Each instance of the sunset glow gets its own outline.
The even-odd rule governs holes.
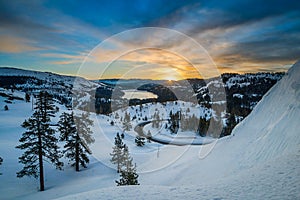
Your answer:
[[[300,53],[299,45],[300,25],[299,2],[290,1],[283,4],[279,1],[237,1],[182,1],[178,2],[170,1],[133,1],[129,2],[119,1],[93,1],[88,4],[82,1],[63,3],[59,1],[28,1],[24,2],[6,1],[1,3],[0,52],[0,66],[10,66],[19,68],[53,72],[63,74],[77,75],[81,66],[89,66],[87,70],[79,75],[90,79],[105,78],[138,78],[175,80],[187,78],[204,78],[215,76],[217,73],[210,73],[211,63],[203,62],[203,57],[210,57],[220,73],[232,72],[237,73],[286,71],[299,57]],[[203,49],[203,53],[196,52],[194,47],[189,46],[172,34],[168,35],[153,31],[149,33],[145,31],[138,35],[127,33],[132,30],[144,27],[154,27],[167,29],[188,37],[199,44]],[[106,73],[103,74],[94,73],[99,68]],[[129,53],[121,51],[125,49],[130,49]],[[108,64],[112,69],[106,70]],[[94,62],[86,64],[86,60]],[[106,42],[105,46],[100,46]],[[156,44],[155,49],[152,44]],[[112,62],[112,58],[117,59]],[[118,38],[114,40],[110,38]]]

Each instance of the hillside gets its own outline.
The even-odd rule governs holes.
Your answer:
[[[263,98],[254,109],[248,117],[239,124],[234,129],[231,136],[220,139],[210,154],[199,163],[199,168],[183,173],[182,181],[191,182],[198,180],[191,175],[196,173],[201,177],[207,179],[213,179],[224,176],[234,176],[239,171],[262,165],[272,160],[281,159],[287,156],[292,156],[299,155],[300,138],[298,137],[299,129],[298,120],[300,116],[299,108],[300,104],[299,97],[299,91],[300,63],[298,62],[287,73]],[[299,175],[299,171],[294,172]]]
[[[46,90],[51,93],[56,100],[61,104],[78,109],[94,112],[107,115],[116,110],[129,106],[139,109],[136,105],[143,105],[155,102],[166,104],[166,102],[178,100],[179,104],[175,107],[182,107],[186,114],[180,114],[181,122],[183,131],[193,131],[202,136],[222,137],[230,134],[235,125],[242,121],[252,110],[265,93],[278,81],[282,78],[283,73],[234,74],[234,73],[223,74],[218,78],[213,78],[205,80],[199,79],[191,79],[176,81],[152,80],[142,80],[138,79],[124,80],[100,80],[100,82],[92,81],[79,77],[59,75],[54,73],[33,71],[19,69],[6,67],[0,67],[0,87],[8,89],[22,91],[31,95],[35,95],[42,90]],[[129,99],[123,98],[125,89],[137,89],[140,91],[147,91],[156,94],[157,98],[138,99],[132,98]],[[221,132],[219,131],[207,133],[205,128],[199,129],[199,124],[196,122],[201,118],[206,120],[201,122],[200,126],[206,127],[209,122],[217,124],[223,127]],[[201,112],[202,108],[211,110],[214,115]],[[188,110],[192,110],[195,116],[187,114]],[[181,102],[187,102],[190,106],[182,106]],[[153,113],[147,117],[152,120]],[[150,110],[159,108],[154,105]],[[170,113],[164,113],[166,117]],[[166,110],[171,110],[167,107]],[[189,126],[184,126],[193,123]]]
[[[274,86],[263,98],[248,117],[233,130],[232,136],[227,137],[220,139],[216,145],[206,157],[205,153],[210,151],[212,147],[208,145],[201,148],[193,147],[188,148],[178,147],[172,149],[172,155],[185,151],[174,162],[165,167],[155,171],[142,174],[142,182],[152,186],[144,186],[108,188],[100,189],[76,195],[70,195],[62,199],[86,198],[90,199],[113,198],[120,198],[129,199],[137,197],[144,199],[168,199],[185,198],[192,199],[196,198],[207,199],[300,199],[300,175],[299,171],[300,155],[299,122],[300,114],[299,110],[300,106],[300,61],[292,67],[279,83]],[[199,159],[199,154],[204,157],[205,158]],[[167,156],[170,152],[166,150]],[[159,155],[163,156],[164,151]]]
[[[77,173],[68,165],[65,159],[65,171],[57,171],[49,165],[45,165],[46,183],[46,192],[37,192],[38,180],[27,178],[20,179],[16,178],[16,172],[22,167],[17,161],[22,152],[14,148],[18,144],[18,140],[24,131],[19,125],[32,114],[31,104],[19,99],[13,99],[8,111],[2,110],[8,97],[0,96],[0,155],[5,160],[0,167],[0,172],[4,174],[0,176],[0,199],[131,199],[135,198],[148,199],[253,199],[295,199],[300,198],[299,190],[300,180],[299,166],[300,162],[298,120],[300,116],[300,85],[300,63],[298,62],[288,72],[262,99],[254,108],[252,112],[234,129],[232,135],[217,140],[209,145],[201,146],[177,146],[148,143],[143,147],[137,147],[134,142],[135,134],[133,129],[126,131],[124,141],[128,146],[138,170],[140,186],[115,187],[115,181],[119,177],[109,160],[114,138],[117,132],[121,132],[121,123],[116,123],[113,127],[110,123],[116,113],[110,116],[92,114],[91,117],[94,122],[93,130],[96,141],[91,147],[93,154],[91,161],[87,168]],[[171,104],[164,109],[160,103],[154,106],[143,106],[142,111],[150,116],[156,108],[167,115],[171,108]],[[18,97],[24,97],[25,93],[21,91],[8,89],[1,89],[3,93]],[[67,109],[57,101],[60,112],[53,120],[57,121],[59,114]],[[136,111],[136,107],[130,107],[126,110],[133,113]],[[118,109],[119,117],[126,111]],[[208,113],[208,110],[203,109],[203,113]],[[183,106],[182,101],[177,104]]]
[[[15,68],[7,67],[0,67],[0,88],[22,91],[31,95],[35,95],[42,90],[47,90],[57,100],[61,103],[69,107],[73,106],[76,107],[87,107],[91,102],[95,102],[93,98],[96,90],[99,86],[103,86],[103,84],[87,80],[81,77],[69,76],[61,75],[48,72],[44,72],[25,70]],[[74,97],[76,94],[76,102]],[[94,109],[94,104],[91,108]]]

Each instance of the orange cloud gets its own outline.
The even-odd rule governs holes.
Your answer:
[[[40,50],[42,49],[28,44],[31,43],[27,40],[21,38],[5,35],[0,35],[0,52],[9,53],[19,53],[23,52]]]
[[[85,57],[86,56],[82,54],[78,55],[63,54],[53,53],[48,53],[44,54],[41,54],[41,56],[45,57],[61,59],[56,61],[51,61],[50,64],[61,65],[65,65],[78,63],[82,63]]]

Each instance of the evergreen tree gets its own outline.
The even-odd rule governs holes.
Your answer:
[[[125,111],[123,126],[123,130],[128,131],[130,131],[132,127],[131,123],[130,122],[130,114],[129,114],[126,112]]]
[[[150,130],[148,130],[147,137],[148,144],[149,143],[151,143],[151,139],[152,135]]]
[[[122,132],[121,137],[123,140],[125,137],[124,132]]]
[[[25,95],[25,98],[26,102],[30,102],[30,96],[27,92]]]
[[[173,133],[177,133],[179,128],[179,112],[177,112],[174,114],[173,115],[171,110],[170,113],[170,119],[168,121],[170,124],[170,126],[168,127],[172,134]]]
[[[2,165],[3,160],[0,156],[0,165]],[[0,173],[1,176],[3,174],[1,173]]]
[[[238,122],[237,123],[236,118],[234,114],[230,113],[226,121],[226,126],[224,127],[223,128],[221,136],[223,137],[224,136],[230,135],[233,129],[237,124]]]
[[[9,110],[7,105],[5,105],[4,108],[5,111]]]
[[[210,122],[210,120],[206,120],[206,118],[204,118],[200,117],[199,122],[198,130],[197,131],[201,137],[205,137],[207,134],[209,128]]]
[[[78,171],[80,166],[86,168],[88,163],[89,163],[89,159],[87,154],[91,154],[92,153],[88,146],[90,144],[95,140],[91,137],[92,132],[89,127],[94,123],[88,118],[88,114],[82,114],[79,116],[74,116],[74,113],[63,113],[60,117],[60,119],[58,123],[59,127],[60,135],[60,141],[65,141],[66,143],[64,146],[63,154],[64,153],[66,158],[68,158],[70,163],[72,167],[75,167],[75,170]]]
[[[180,121],[180,127],[182,131],[184,131],[188,130],[189,126],[188,125],[188,118],[186,118],[184,114],[181,114]]]
[[[189,113],[190,112],[190,108],[189,107],[186,109],[186,113]]]
[[[23,133],[21,138],[19,139],[20,145],[16,146],[16,148],[26,151],[19,158],[19,162],[25,165],[21,171],[17,172],[17,177],[20,178],[24,176],[32,176],[37,179],[39,175],[40,185],[40,190],[44,192],[44,170],[43,159],[56,166],[57,169],[62,169],[63,163],[59,161],[62,155],[57,144],[58,140],[55,136],[55,130],[50,127],[51,117],[54,117],[55,112],[55,108],[52,97],[46,92],[40,92],[37,98],[35,106],[35,111],[31,117],[22,124],[22,127],[27,129],[27,131]]]
[[[123,163],[123,168],[121,171],[120,177],[119,181],[115,181],[117,184],[117,186],[130,185],[139,185],[138,180],[138,176],[139,176],[136,172],[136,163],[134,166],[132,163],[133,159],[130,157],[128,148],[125,144],[123,150],[123,156],[124,160]]]
[[[136,145],[139,146],[144,146],[145,144],[145,138],[138,136],[136,136],[135,141]]]
[[[212,117],[209,122],[209,136],[216,138],[219,138],[222,133],[223,125],[223,124],[220,117],[218,117],[216,118]]]
[[[113,147],[113,151],[110,155],[112,156],[111,161],[112,163],[117,165],[117,172],[119,173],[121,172],[121,168],[123,163],[123,152],[124,144],[121,137],[120,136],[118,132],[115,138],[115,143],[114,141],[115,146]]]
[[[158,111],[154,113],[153,118],[152,124],[152,128],[159,128],[160,124],[160,120],[159,111]]]

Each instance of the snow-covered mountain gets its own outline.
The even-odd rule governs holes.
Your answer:
[[[300,92],[300,62],[297,62],[286,74],[262,99],[250,114],[239,124],[233,130],[232,135],[221,139],[212,151],[210,155],[205,158],[202,162],[199,162],[199,169],[184,172],[182,179],[188,182],[193,179],[192,174],[199,174],[200,177],[212,179],[226,175],[234,175],[240,171],[264,164],[272,160],[280,159],[287,156],[299,155],[300,140],[299,133],[300,105],[299,90]],[[220,163],[213,166],[212,168],[212,163]],[[196,177],[193,181],[197,181]],[[211,171],[211,173],[206,172]]]
[[[38,180],[26,178],[20,179],[16,178],[16,173],[22,166],[18,162],[18,157],[23,153],[15,148],[21,135],[25,131],[19,125],[32,114],[31,104],[19,99],[13,99],[8,111],[2,110],[7,97],[0,96],[0,156],[5,160],[0,167],[0,194],[0,199],[138,199],[275,199],[300,199],[300,175],[299,171],[300,153],[299,121],[300,117],[300,62],[297,62],[287,73],[262,99],[242,122],[235,127],[231,136],[224,137],[211,144],[203,146],[177,146],[148,143],[143,147],[136,147],[134,140],[136,134],[133,130],[125,132],[125,141],[137,167],[139,178],[140,186],[132,186],[116,187],[114,181],[118,178],[118,174],[109,161],[115,135],[121,130],[118,124],[113,126],[109,123],[112,118],[108,116],[92,114],[91,117],[94,122],[93,133],[94,131],[95,142],[91,147],[93,154],[90,165],[85,169],[78,173],[65,162],[65,171],[57,171],[47,164],[45,165],[46,185],[46,192],[37,192]],[[25,93],[21,91],[9,91],[13,97],[24,97]],[[67,109],[63,106],[58,104],[60,113]],[[142,111],[151,113],[151,106]],[[118,110],[119,117],[125,110]],[[163,109],[157,105],[158,110]]]
[[[93,82],[80,77],[70,76],[56,74],[49,72],[43,72],[27,70],[20,69],[9,67],[1,67],[0,70],[0,76],[6,76],[29,77],[33,77],[37,79],[41,80],[45,82],[51,82],[60,83],[58,84],[64,83],[65,85],[70,87],[73,86],[75,79],[77,79],[81,81],[80,84],[87,86],[95,85],[99,85]]]
[[[66,105],[71,106],[72,102],[72,96],[76,95],[79,99],[78,100],[79,104],[89,104],[90,99],[89,97],[95,93],[96,88],[103,85],[103,84],[87,80],[81,77],[69,76],[56,74],[48,72],[43,72],[27,70],[20,69],[8,67],[0,67],[0,87],[14,90],[14,89],[23,91],[30,94],[35,94],[42,90],[46,90],[56,98],[61,103]]]
[[[199,104],[209,109],[211,106],[214,111],[218,111],[216,121],[222,121],[224,127],[221,136],[230,135],[233,127],[247,116],[266,92],[283,76],[283,73],[232,74],[224,74],[220,77],[206,80],[196,79],[192,79],[176,81],[154,80],[141,80],[137,79],[127,80],[101,80],[100,82],[90,81],[80,77],[59,75],[54,73],[33,71],[19,69],[6,67],[0,67],[0,87],[20,90],[30,94],[35,94],[42,90],[46,90],[54,96],[59,102],[68,106],[96,112],[102,114],[108,114],[115,109],[121,108],[125,105],[138,105],[147,103],[158,102],[164,103],[167,101],[181,100],[187,102],[191,102],[195,104]],[[135,87],[140,90],[144,90],[157,94],[157,99],[131,99],[128,101],[122,98],[124,94],[123,90]],[[206,116],[196,114],[196,118],[206,118]],[[215,137],[220,136],[218,133]]]
[[[80,80],[82,85],[89,86],[94,85],[94,86],[98,85],[93,82],[80,77],[70,76],[65,75],[61,75],[49,72],[42,72],[38,71],[26,70],[16,68],[8,67],[1,67],[0,70],[0,76],[5,76],[28,77],[33,77],[40,80],[47,82],[49,82],[64,83],[66,87],[67,86],[71,87],[74,83],[75,79],[76,79]]]
[[[233,130],[233,135],[220,139],[209,154],[203,158],[199,159],[199,154],[202,155],[211,150],[212,146],[192,147],[188,148],[182,147],[173,148],[165,151],[161,149],[160,156],[163,159],[167,159],[172,155],[181,155],[173,163],[159,170],[149,173],[142,174],[142,186],[109,188],[98,189],[83,193],[64,197],[62,199],[82,198],[97,199],[102,197],[107,198],[121,198],[128,199],[139,197],[146,199],[164,199],[185,198],[192,199],[196,198],[207,199],[300,199],[300,173],[299,169],[300,161],[300,143],[299,130],[300,108],[300,61],[290,69],[280,82],[275,85],[262,99],[247,118]],[[157,158],[153,158],[148,164],[162,161]],[[147,167],[149,169],[154,166]]]

